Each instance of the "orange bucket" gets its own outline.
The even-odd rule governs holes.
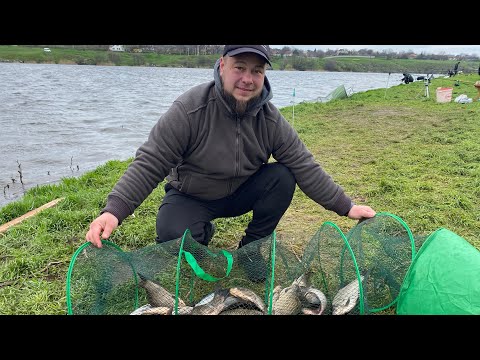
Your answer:
[[[436,98],[437,102],[442,103],[451,102],[452,98],[452,96],[453,88],[446,88],[438,87],[436,90]]]

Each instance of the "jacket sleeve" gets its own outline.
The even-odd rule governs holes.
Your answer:
[[[102,212],[109,212],[116,216],[120,223],[138,207],[168,174],[170,170],[181,160],[188,146],[190,135],[190,128],[187,115],[181,103],[176,100],[169,109],[158,121],[151,130],[147,140],[138,149],[134,158],[107,198],[107,203]]]
[[[289,168],[293,174],[300,189],[310,198],[328,210],[334,211],[341,216],[346,216],[354,204],[341,187],[333,181],[332,177],[327,173],[323,169],[318,162],[316,162],[312,154],[301,140],[296,132],[280,113],[277,126],[272,155],[276,160]]]

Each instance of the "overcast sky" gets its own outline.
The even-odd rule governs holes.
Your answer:
[[[418,54],[422,53],[435,54],[446,54],[451,55],[468,54],[468,55],[472,54],[480,56],[480,45],[270,45],[271,48],[278,48],[280,49],[286,46],[293,48],[305,50],[328,50],[326,49],[334,50],[342,48],[343,49],[352,49],[356,50],[363,49],[371,49],[380,52],[383,50],[391,50],[395,52],[408,51],[412,51]]]

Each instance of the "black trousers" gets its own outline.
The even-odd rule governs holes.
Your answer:
[[[190,230],[193,238],[200,243],[207,245],[212,235],[210,221],[217,218],[237,217],[253,210],[252,219],[245,231],[245,235],[240,242],[239,247],[267,236],[273,232],[292,200],[296,183],[294,176],[287,167],[278,163],[265,164],[231,195],[221,199],[208,201],[199,199],[182,193],[167,184],[165,188],[166,193],[158,211],[156,226],[157,237],[155,241],[159,243],[182,237],[186,229]]]

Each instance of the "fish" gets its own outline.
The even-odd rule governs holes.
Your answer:
[[[169,292],[158,283],[145,277],[143,274],[137,273],[139,276],[139,285],[146,290],[148,302],[153,307],[164,307],[173,308],[175,305],[175,296]],[[178,307],[185,307],[186,305],[184,301],[179,298],[178,301]]]
[[[161,306],[162,307],[152,307],[149,309],[147,309],[140,314],[142,315],[171,315],[174,308]]]
[[[355,306],[359,298],[359,283],[357,278],[344,287],[340,289],[334,297],[332,301],[332,308],[333,306],[332,315],[343,315],[351,311]],[[362,274],[360,277],[360,281],[364,281],[364,277]]]
[[[312,287],[310,287],[301,290],[303,291],[302,296],[302,303],[304,307],[302,308],[301,312],[306,315],[321,315],[326,308],[328,302],[326,297],[324,293],[320,290]]]
[[[189,314],[192,315],[218,315],[229,306],[238,301],[236,299],[229,296],[229,289],[218,289],[214,291],[213,296],[209,301],[204,299],[210,298],[210,294],[194,306],[192,310]]]
[[[217,288],[216,290],[203,297],[200,301],[199,301],[193,306],[197,306],[204,305],[212,301],[216,293],[221,291],[225,292],[227,296],[224,300],[228,303],[225,305],[229,306],[232,305],[238,301],[229,295],[229,289],[223,289]]]
[[[211,292],[211,293],[203,297],[199,302],[194,305],[197,306],[203,305],[211,301],[212,301],[213,298],[215,294],[215,292]]]
[[[299,296],[299,287],[297,284],[293,284],[285,288],[284,288],[275,296],[276,300],[274,303],[272,300],[272,315],[294,315],[298,314],[301,310],[302,305]]]
[[[296,284],[297,285],[301,287],[309,287],[311,279],[312,271],[310,270],[301,274],[298,278],[293,281],[292,285]]]
[[[188,315],[192,312],[194,307],[190,306],[186,306],[182,307],[178,307],[178,311],[176,314],[173,308],[172,310],[172,315]]]
[[[150,304],[146,304],[134,310],[130,315],[142,315],[144,312],[153,308]]]
[[[265,313],[259,310],[255,309],[239,307],[236,307],[238,308],[224,310],[218,315],[265,315]]]
[[[303,273],[297,278],[293,281],[291,285],[283,289],[279,286],[275,287],[273,291],[272,302],[272,315],[295,315],[300,313],[302,308],[302,289],[309,286],[311,273],[312,272],[308,271]]]
[[[161,307],[153,307],[149,304],[147,304],[137,309],[129,315],[175,315],[173,307],[159,306]],[[179,308],[178,309],[178,315],[186,315],[190,313],[192,311],[193,307],[187,306]]]
[[[240,287],[232,287],[234,288],[218,289],[201,299],[194,307],[193,315],[200,313],[204,315],[209,314],[215,314],[239,308],[254,310],[264,313],[266,312],[266,307],[262,299],[254,292],[248,288]],[[197,308],[201,306],[201,310]]]
[[[241,287],[234,287],[229,289],[229,294],[234,297],[238,299],[242,302],[242,307],[248,306],[252,306],[263,313],[266,313],[266,306],[262,299],[253,291],[247,288]]]

